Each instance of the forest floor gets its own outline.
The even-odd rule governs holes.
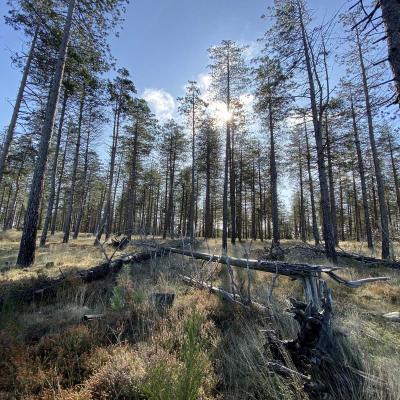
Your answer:
[[[38,249],[35,265],[22,269],[15,266],[21,232],[12,231],[0,233],[0,296],[15,285],[61,275],[71,277],[60,287],[55,298],[23,305],[4,302],[0,316],[0,399],[155,399],[160,400],[233,399],[308,399],[297,377],[283,378],[267,370],[271,355],[266,350],[263,329],[276,329],[285,340],[296,337],[297,326],[291,315],[286,312],[289,297],[302,298],[302,289],[298,283],[283,277],[277,278],[271,299],[270,294],[273,275],[251,271],[251,291],[253,299],[268,306],[267,313],[228,304],[214,294],[185,285],[179,277],[179,272],[202,279],[205,267],[217,286],[226,276],[223,267],[214,264],[206,266],[183,256],[173,255],[124,267],[117,277],[84,285],[73,278],[73,271],[90,268],[106,260],[100,248],[93,246],[94,236],[84,234],[67,244],[62,244],[62,235],[58,233],[50,239],[46,247]],[[386,282],[375,282],[357,289],[345,287],[328,280],[333,291],[334,307],[334,326],[349,364],[362,379],[358,382],[342,384],[336,379],[335,398],[362,399],[400,399],[400,324],[383,319],[382,314],[400,310],[400,271],[381,267],[366,267],[354,262],[340,260],[340,276],[356,278],[387,275],[392,279]],[[270,242],[242,242],[228,248],[230,255],[259,259]],[[175,297],[172,308],[160,310],[151,299],[153,293],[173,293]],[[300,251],[289,255],[290,262],[329,263],[325,258]],[[215,254],[220,254],[220,241],[198,241],[195,249]],[[371,255],[363,244],[342,242],[339,247],[346,250]],[[127,248],[115,254],[115,258],[128,252],[143,251],[138,240]],[[235,269],[235,280],[246,291],[247,275]],[[83,316],[88,314],[102,317],[83,322]],[[109,256],[115,251],[105,244],[104,248]],[[292,246],[296,241],[287,241],[282,246]]]

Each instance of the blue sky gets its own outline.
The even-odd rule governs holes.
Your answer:
[[[207,72],[207,48],[225,39],[230,39],[243,43],[254,44],[266,29],[266,22],[259,17],[267,11],[267,6],[272,5],[272,0],[131,0],[127,10],[124,26],[119,38],[110,38],[112,52],[117,60],[117,65],[129,68],[140,95],[144,94],[156,111],[167,116],[175,98],[182,95],[183,87],[187,80],[197,79]],[[0,130],[7,125],[10,117],[12,104],[16,96],[21,72],[10,65],[10,56],[13,51],[19,51],[24,48],[24,38],[22,34],[11,29],[2,20],[0,30],[0,52],[2,61],[0,65]],[[339,8],[346,4],[346,0],[335,1],[323,0],[312,0],[308,3],[314,9],[318,19],[330,16]],[[7,14],[7,7],[4,0],[0,3],[0,16]]]

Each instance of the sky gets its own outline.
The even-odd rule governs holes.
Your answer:
[[[273,5],[271,0],[132,0],[128,6],[122,30],[118,38],[114,36],[110,38],[111,49],[119,67],[126,67],[131,73],[139,94],[149,102],[157,116],[163,119],[173,116],[176,109],[176,97],[182,96],[185,83],[189,80],[197,80],[202,85],[206,84],[206,77],[208,61],[207,48],[227,39],[250,45],[250,53],[256,49],[257,39],[261,37],[267,26],[266,21],[261,19],[261,15],[267,12],[267,7]],[[18,89],[21,72],[11,65],[10,57],[13,52],[22,50],[27,47],[22,34],[14,31],[4,23],[2,17],[0,28],[0,130],[8,125],[14,100]],[[310,0],[309,3],[318,19],[325,19],[334,14],[337,9],[347,4],[345,0]],[[0,15],[4,16],[7,12],[6,0],[0,0]]]
[[[146,99],[153,111],[161,122],[177,115],[177,103],[176,98],[183,95],[185,85],[188,80],[197,80],[203,90],[207,88],[208,48],[228,39],[249,46],[248,58],[255,55],[259,46],[257,41],[267,29],[267,22],[260,17],[267,12],[267,7],[273,4],[272,0],[132,0],[127,8],[124,24],[119,36],[110,38],[111,51],[116,60],[117,67],[124,67],[129,70],[137,89],[138,95]],[[12,66],[10,58],[13,52],[28,48],[23,35],[7,26],[2,18],[0,29],[0,130],[8,125],[22,72]],[[348,0],[309,0],[308,3],[317,21],[327,20],[340,9],[345,10],[348,6]],[[286,207],[290,207],[291,189],[289,181],[285,177],[280,183],[280,193]],[[103,134],[105,139],[98,150],[105,155],[108,134],[106,126]],[[7,14],[6,0],[0,0],[0,16]]]

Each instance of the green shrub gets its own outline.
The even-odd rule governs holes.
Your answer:
[[[198,398],[203,384],[209,373],[209,362],[205,350],[205,343],[201,336],[202,322],[202,317],[193,308],[192,312],[184,323],[182,346],[178,354],[179,363],[169,363],[164,360],[160,360],[148,373],[148,377],[145,384],[143,385],[142,390],[149,400],[194,400]]]
[[[125,305],[125,300],[124,291],[121,287],[117,286],[113,288],[113,294],[110,301],[112,310],[117,311],[119,311],[123,309]]]

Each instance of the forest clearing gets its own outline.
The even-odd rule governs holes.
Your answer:
[[[297,324],[287,310],[290,297],[301,298],[303,289],[300,281],[259,271],[250,272],[252,300],[257,306],[234,304],[207,288],[199,289],[186,284],[180,274],[213,282],[214,286],[224,286],[224,267],[219,263],[203,264],[175,254],[125,266],[115,275],[89,283],[78,282],[74,274],[76,270],[86,270],[104,261],[106,257],[99,248],[93,246],[93,234],[62,244],[62,232],[56,234],[40,252],[33,266],[21,269],[14,267],[21,232],[9,231],[0,235],[1,260],[0,293],[7,293],[64,274],[67,278],[50,298],[38,291],[34,300],[27,303],[4,301],[2,305],[1,330],[1,398],[94,399],[99,398],[139,399],[146,398],[176,399],[215,398],[320,398],[318,394],[314,397],[303,390],[304,380],[295,375],[274,375],[269,364],[275,360],[265,347],[265,330],[275,330],[287,340],[296,338]],[[400,303],[400,270],[381,266],[365,267],[354,261],[343,260],[338,263],[344,269],[339,273],[343,278],[352,279],[383,275],[390,277],[389,281],[373,282],[356,289],[345,287],[327,278],[333,293],[334,314],[333,327],[346,363],[354,369],[346,371],[340,364],[330,378],[337,398],[398,398],[400,391],[398,377],[400,340],[398,322],[385,319],[382,315],[398,310]],[[228,254],[236,257],[261,256],[270,245],[268,241],[251,243],[247,241],[229,247]],[[305,251],[297,250],[286,257],[287,261],[330,265],[326,257]],[[117,251],[114,258],[149,247],[153,241],[138,237],[122,251]],[[151,301],[153,293],[167,293],[175,295],[171,307],[161,309]],[[208,242],[197,241],[195,250],[215,253],[220,249],[221,241],[213,239]],[[246,273],[234,267],[235,280],[246,294]],[[116,251],[110,241],[103,247],[109,258]],[[192,340],[192,353],[184,355],[186,340]],[[281,248],[299,245],[299,241],[284,241]],[[347,250],[353,250],[357,244],[347,242]],[[287,359],[289,368],[296,368]],[[265,309],[257,307],[261,302]],[[186,387],[188,379],[192,386]]]
[[[0,399],[241,400],[275,399],[334,400],[400,400],[400,114],[400,2],[396,0],[343,0],[343,4],[325,0],[207,0],[199,2],[176,0],[9,0],[1,3],[0,51],[8,62],[0,63]]]

